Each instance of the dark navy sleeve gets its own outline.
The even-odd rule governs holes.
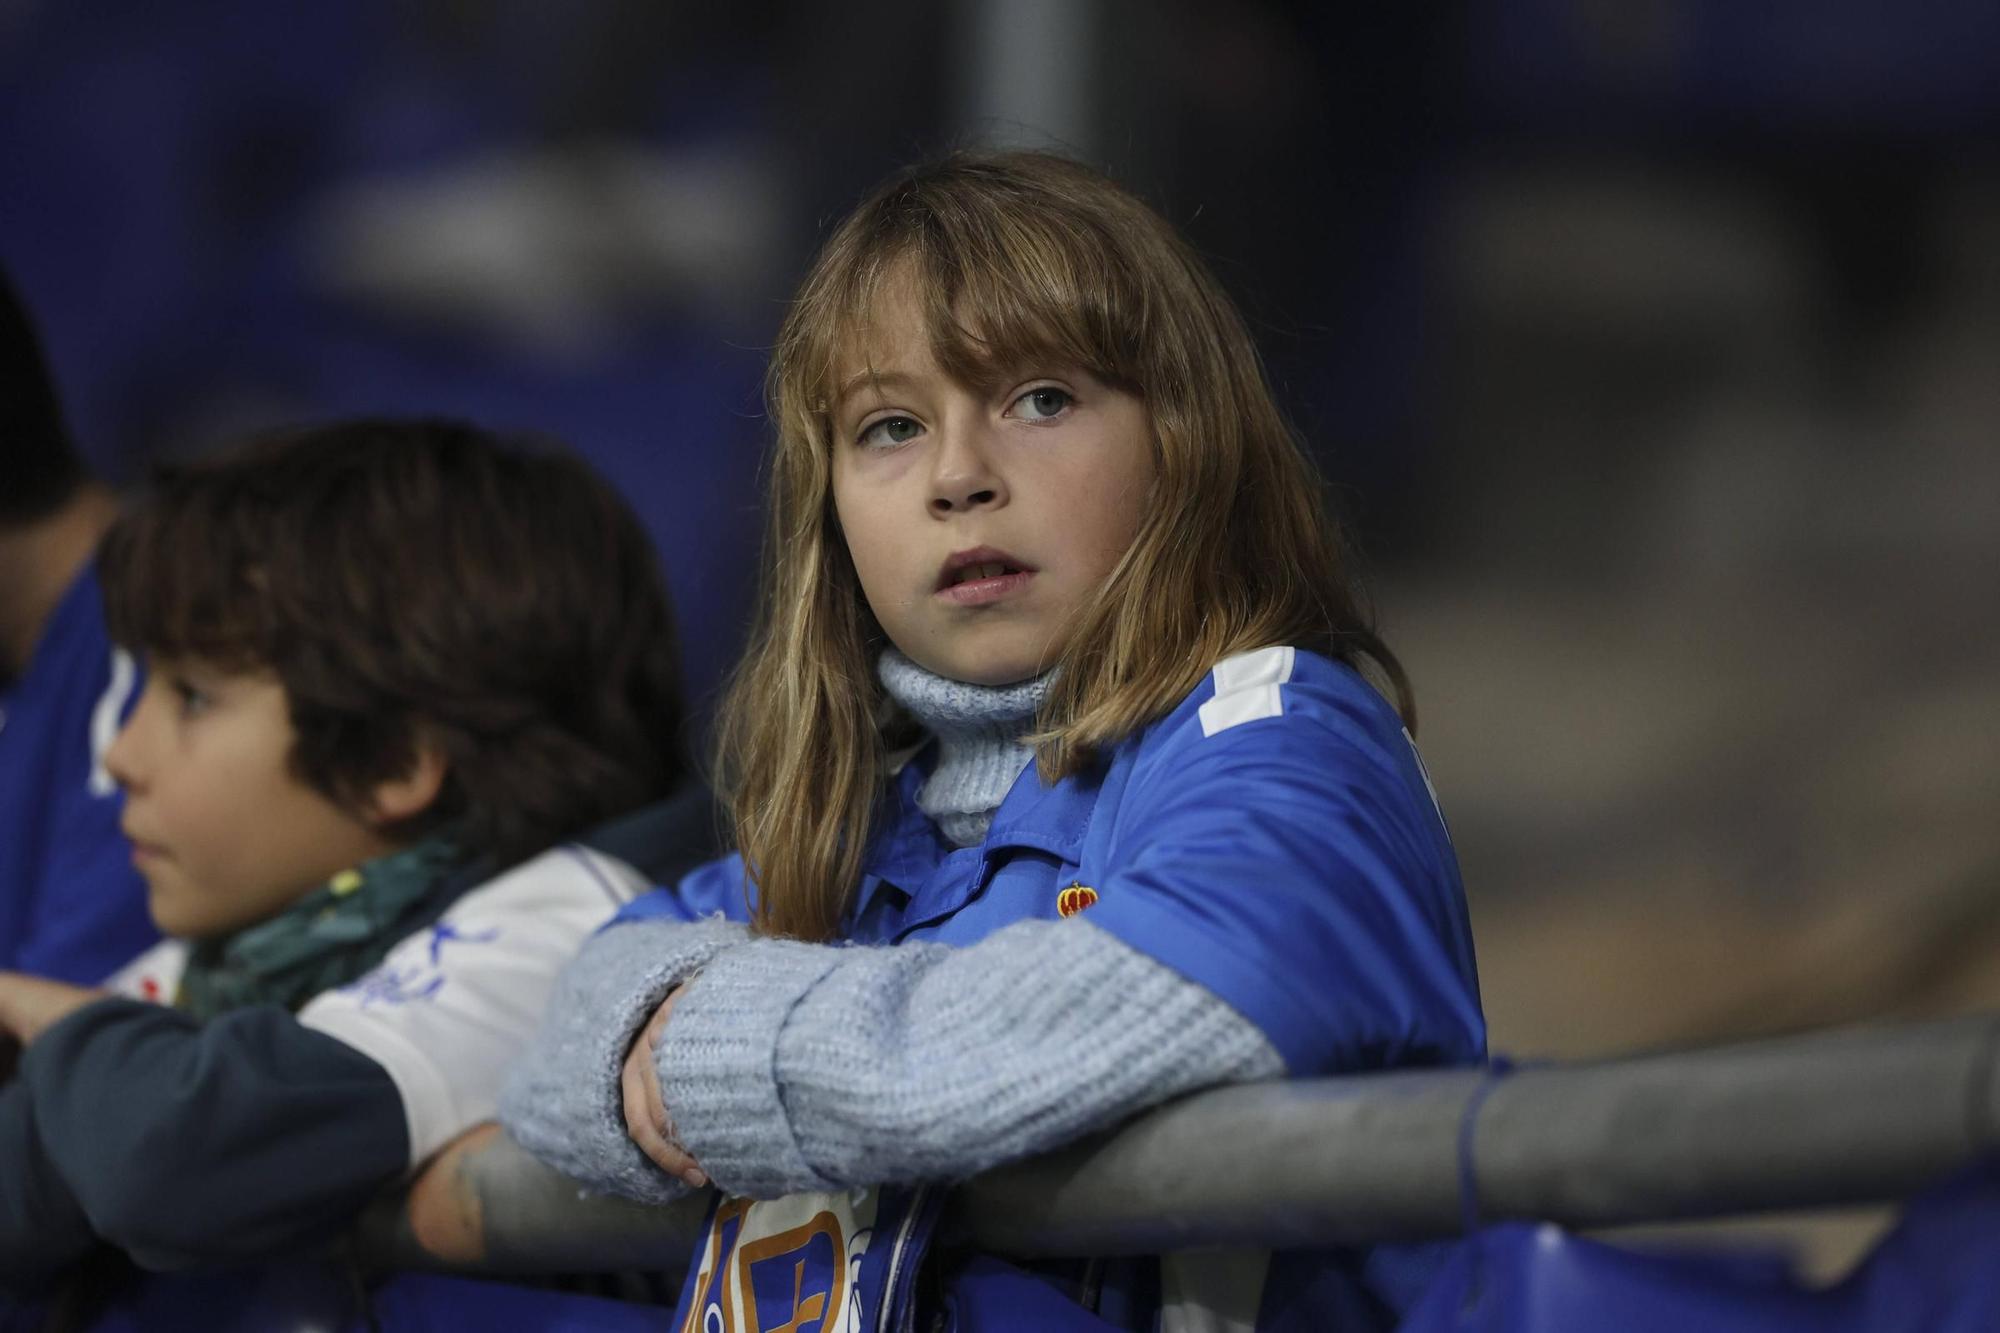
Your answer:
[[[37,1294],[96,1245],[96,1235],[81,1207],[43,1151],[27,1086],[17,1080],[0,1087],[0,1291],[22,1296]],[[0,1299],[0,1316],[6,1313],[6,1303]]]
[[[203,1025],[172,1009],[112,998],[88,1005],[51,1028],[29,1048],[20,1069],[44,1155],[97,1234],[147,1267],[165,1269],[267,1256],[324,1242],[338,1234],[380,1188],[398,1177],[407,1163],[407,1125],[396,1085],[380,1065],[334,1038],[304,1027],[277,1005],[239,1010]]]

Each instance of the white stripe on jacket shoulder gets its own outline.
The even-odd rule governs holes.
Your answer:
[[[1198,714],[1205,737],[1212,737],[1242,723],[1284,714],[1280,687],[1291,678],[1295,662],[1295,649],[1290,646],[1275,646],[1235,655],[1218,662],[1211,673],[1215,683],[1215,696],[1198,707]]]

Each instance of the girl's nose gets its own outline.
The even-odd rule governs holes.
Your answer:
[[[970,428],[941,429],[933,460],[929,506],[934,516],[941,517],[973,509],[996,507],[1006,502],[1007,494],[1004,483],[991,464],[983,441]]]

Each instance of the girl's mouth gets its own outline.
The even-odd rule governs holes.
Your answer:
[[[941,568],[935,587],[936,591],[943,591],[962,584],[989,580],[1017,574],[1033,574],[1033,568],[1005,551],[988,546],[980,546],[955,552],[948,557]]]
[[[1024,587],[1033,578],[1036,571],[1024,562],[999,549],[982,546],[953,553],[945,562],[937,581],[935,593],[943,599],[959,606],[979,606],[1010,596]]]
[[[953,582],[939,589],[937,596],[953,604],[961,606],[980,606],[1004,599],[1023,589],[1034,577],[1033,571],[989,563],[972,569]]]
[[[995,561],[966,565],[948,573],[946,586],[954,586],[970,582],[989,580],[1024,571],[1005,561]]]

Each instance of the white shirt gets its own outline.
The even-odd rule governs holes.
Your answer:
[[[463,894],[435,924],[398,942],[376,968],[349,984],[314,997],[299,1012],[299,1021],[370,1057],[388,1072],[404,1104],[412,1169],[471,1126],[495,1118],[498,1094],[508,1066],[536,1032],[556,977],[586,939],[629,899],[651,886],[626,863],[573,844],[560,845]],[[105,982],[116,994],[161,1003],[171,1003],[187,961],[187,943],[170,939],[139,957]]]

